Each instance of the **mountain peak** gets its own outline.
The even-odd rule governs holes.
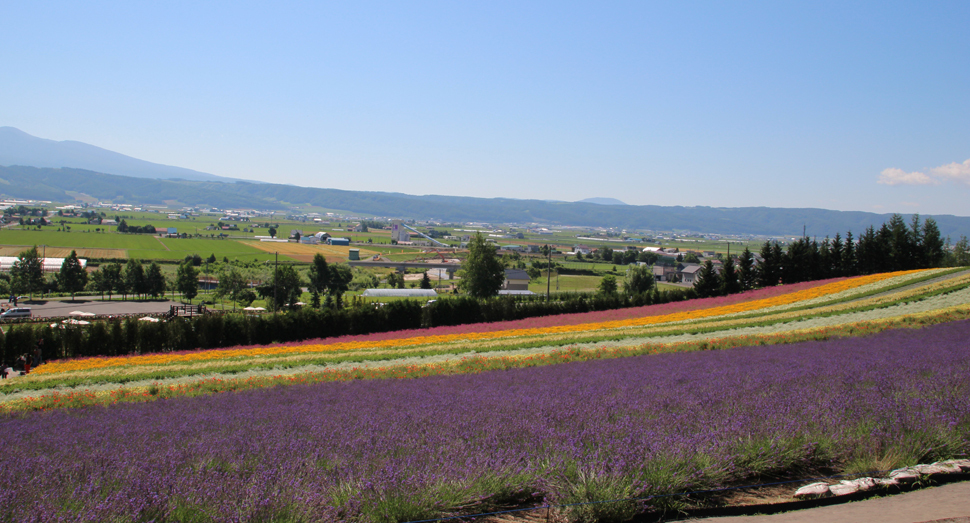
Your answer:
[[[183,168],[154,163],[138,159],[82,142],[72,140],[58,141],[36,137],[14,127],[5,126],[0,128],[0,165],[17,165],[44,168],[57,168],[66,167],[140,178],[167,179],[180,179],[196,181],[215,181],[228,182],[236,180],[215,175]]]

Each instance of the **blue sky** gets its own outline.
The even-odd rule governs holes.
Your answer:
[[[7,2],[0,9],[0,122],[43,138],[81,141],[147,160],[233,177],[319,187],[429,194],[573,200],[596,196],[618,198],[630,204],[793,207],[970,215],[970,43],[968,2],[635,2],[623,3],[511,2],[275,3],[223,2]]]

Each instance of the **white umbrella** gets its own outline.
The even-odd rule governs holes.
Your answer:
[[[66,324],[77,325],[88,325],[91,323],[90,322],[82,320],[68,319],[62,321],[62,323]]]
[[[78,311],[73,311],[69,313],[69,316],[80,317],[91,317],[96,316],[96,314],[88,312]]]
[[[156,322],[160,322],[161,320],[157,318],[148,316],[140,318],[139,317],[139,321]]]

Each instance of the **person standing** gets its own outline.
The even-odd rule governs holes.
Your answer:
[[[40,366],[43,362],[42,356],[44,340],[43,338],[38,340],[37,345],[34,350],[33,366],[36,368]]]

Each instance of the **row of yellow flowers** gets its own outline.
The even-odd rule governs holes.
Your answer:
[[[35,370],[38,375],[102,368],[141,365],[156,365],[230,359],[244,357],[273,356],[288,354],[360,350],[377,348],[406,347],[462,341],[473,341],[555,334],[580,333],[614,329],[629,328],[715,317],[719,315],[758,311],[764,308],[794,303],[844,291],[899,276],[910,274],[918,271],[903,271],[857,277],[774,297],[699,310],[679,312],[656,316],[583,324],[486,332],[420,336],[401,339],[356,341],[292,346],[272,346],[238,349],[217,349],[192,353],[158,354],[124,357],[105,357],[51,362]]]

